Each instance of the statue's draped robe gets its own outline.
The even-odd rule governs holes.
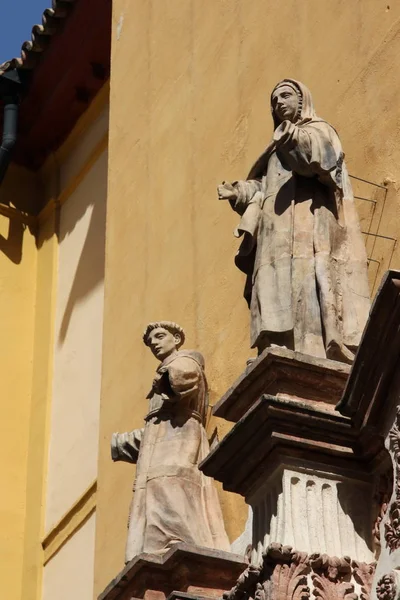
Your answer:
[[[236,235],[244,235],[235,263],[247,276],[245,295],[251,311],[251,347],[261,346],[262,336],[292,332],[292,349],[316,356],[346,360],[346,349],[354,350],[358,346],[370,307],[367,273],[367,258],[340,141],[334,128],[315,115],[310,94],[306,87],[296,82],[302,93],[302,106],[300,118],[294,126],[291,137],[279,146],[272,143],[254,165],[247,180],[234,183],[238,196],[237,201],[231,201],[232,206],[242,217]]]
[[[198,465],[209,452],[209,446],[204,426],[207,407],[207,387],[201,354],[190,351],[180,351],[160,364],[149,396],[150,408],[144,429],[121,434],[114,434],[112,444],[112,455],[114,459],[137,463],[137,468],[134,492],[130,513],[126,557],[127,562],[140,553],[162,553],[175,543],[180,542],[229,551],[229,542],[225,531],[218,497],[212,481],[198,469]]]

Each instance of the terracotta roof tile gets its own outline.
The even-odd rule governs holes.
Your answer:
[[[21,49],[21,56],[12,59],[0,65],[0,75],[9,69],[20,68],[30,70],[34,68],[39,61],[43,52],[45,51],[50,42],[52,37],[62,28],[65,18],[69,15],[73,7],[80,0],[52,0],[52,7],[45,10],[42,17],[42,24],[33,25],[31,40],[23,43]]]

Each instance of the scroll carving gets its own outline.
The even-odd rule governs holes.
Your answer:
[[[255,597],[255,589],[259,580],[260,582],[261,569],[251,565],[239,576],[236,584],[230,591],[223,594],[223,598],[226,600],[247,600],[248,598]]]
[[[394,572],[390,572],[392,573],[387,574],[380,578],[377,584],[376,589],[376,593],[378,600],[395,600],[396,594],[396,584]]]
[[[351,560],[348,556],[343,558],[331,557],[325,555],[315,554],[310,557],[310,561],[313,568],[312,580],[314,585],[313,593],[316,598],[322,600],[356,600],[357,596],[354,592],[354,585],[350,582],[351,572]]]
[[[278,544],[271,544],[264,555],[264,574],[270,573],[270,592],[268,595],[268,600],[279,600],[282,598],[289,600],[308,600],[310,597],[310,590],[307,584],[307,576],[310,571],[309,561],[306,553],[294,552],[291,547]]]
[[[395,421],[389,433],[389,448],[393,455],[395,480],[394,485],[395,498],[389,508],[388,520],[385,524],[385,539],[390,553],[400,548],[400,408],[398,406]]]
[[[375,570],[375,564],[369,564],[352,561],[353,572],[353,576],[355,580],[361,587],[360,600],[369,600],[371,592],[372,585],[372,581],[374,576]]]
[[[353,561],[348,557],[341,558],[328,556],[324,554],[308,554],[294,551],[290,546],[285,546],[275,543],[269,546],[263,557],[263,564],[259,567],[249,566],[241,576],[232,590],[224,595],[224,600],[312,600],[369,600],[372,582],[375,570],[375,564],[369,564]],[[361,591],[359,595],[355,593],[354,581],[359,584]],[[379,600],[391,600],[386,597]]]

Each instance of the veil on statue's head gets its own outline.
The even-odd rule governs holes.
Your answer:
[[[293,79],[285,78],[275,85],[271,93],[271,98],[270,102],[272,115],[274,123],[274,130],[279,126],[280,122],[276,116],[272,104],[272,97],[274,93],[279,87],[288,86],[292,88],[297,94],[299,102],[298,111],[295,122],[297,125],[301,122],[318,119],[314,107],[310,90],[302,83]]]

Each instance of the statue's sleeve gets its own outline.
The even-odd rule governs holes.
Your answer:
[[[186,357],[182,357],[174,361],[168,368],[168,378],[170,387],[173,395],[170,399],[173,401],[180,400],[190,397],[199,390],[199,384],[201,376],[200,368],[194,360]]]
[[[229,201],[233,210],[242,216],[253,199],[257,192],[261,191],[261,180],[253,179],[255,180],[239,181],[235,182],[232,184],[237,192],[237,198]]]
[[[140,444],[143,436],[144,429],[137,429],[130,432],[122,433],[113,433],[111,443],[111,455],[113,461],[123,461],[135,464],[137,462],[140,448]]]
[[[293,125],[290,137],[283,143],[279,145],[278,151],[284,158],[292,170],[300,175],[308,177],[317,176],[322,183],[329,185],[336,185],[336,171],[340,169],[343,158],[339,139],[336,133],[330,125],[323,122],[300,127]]]

